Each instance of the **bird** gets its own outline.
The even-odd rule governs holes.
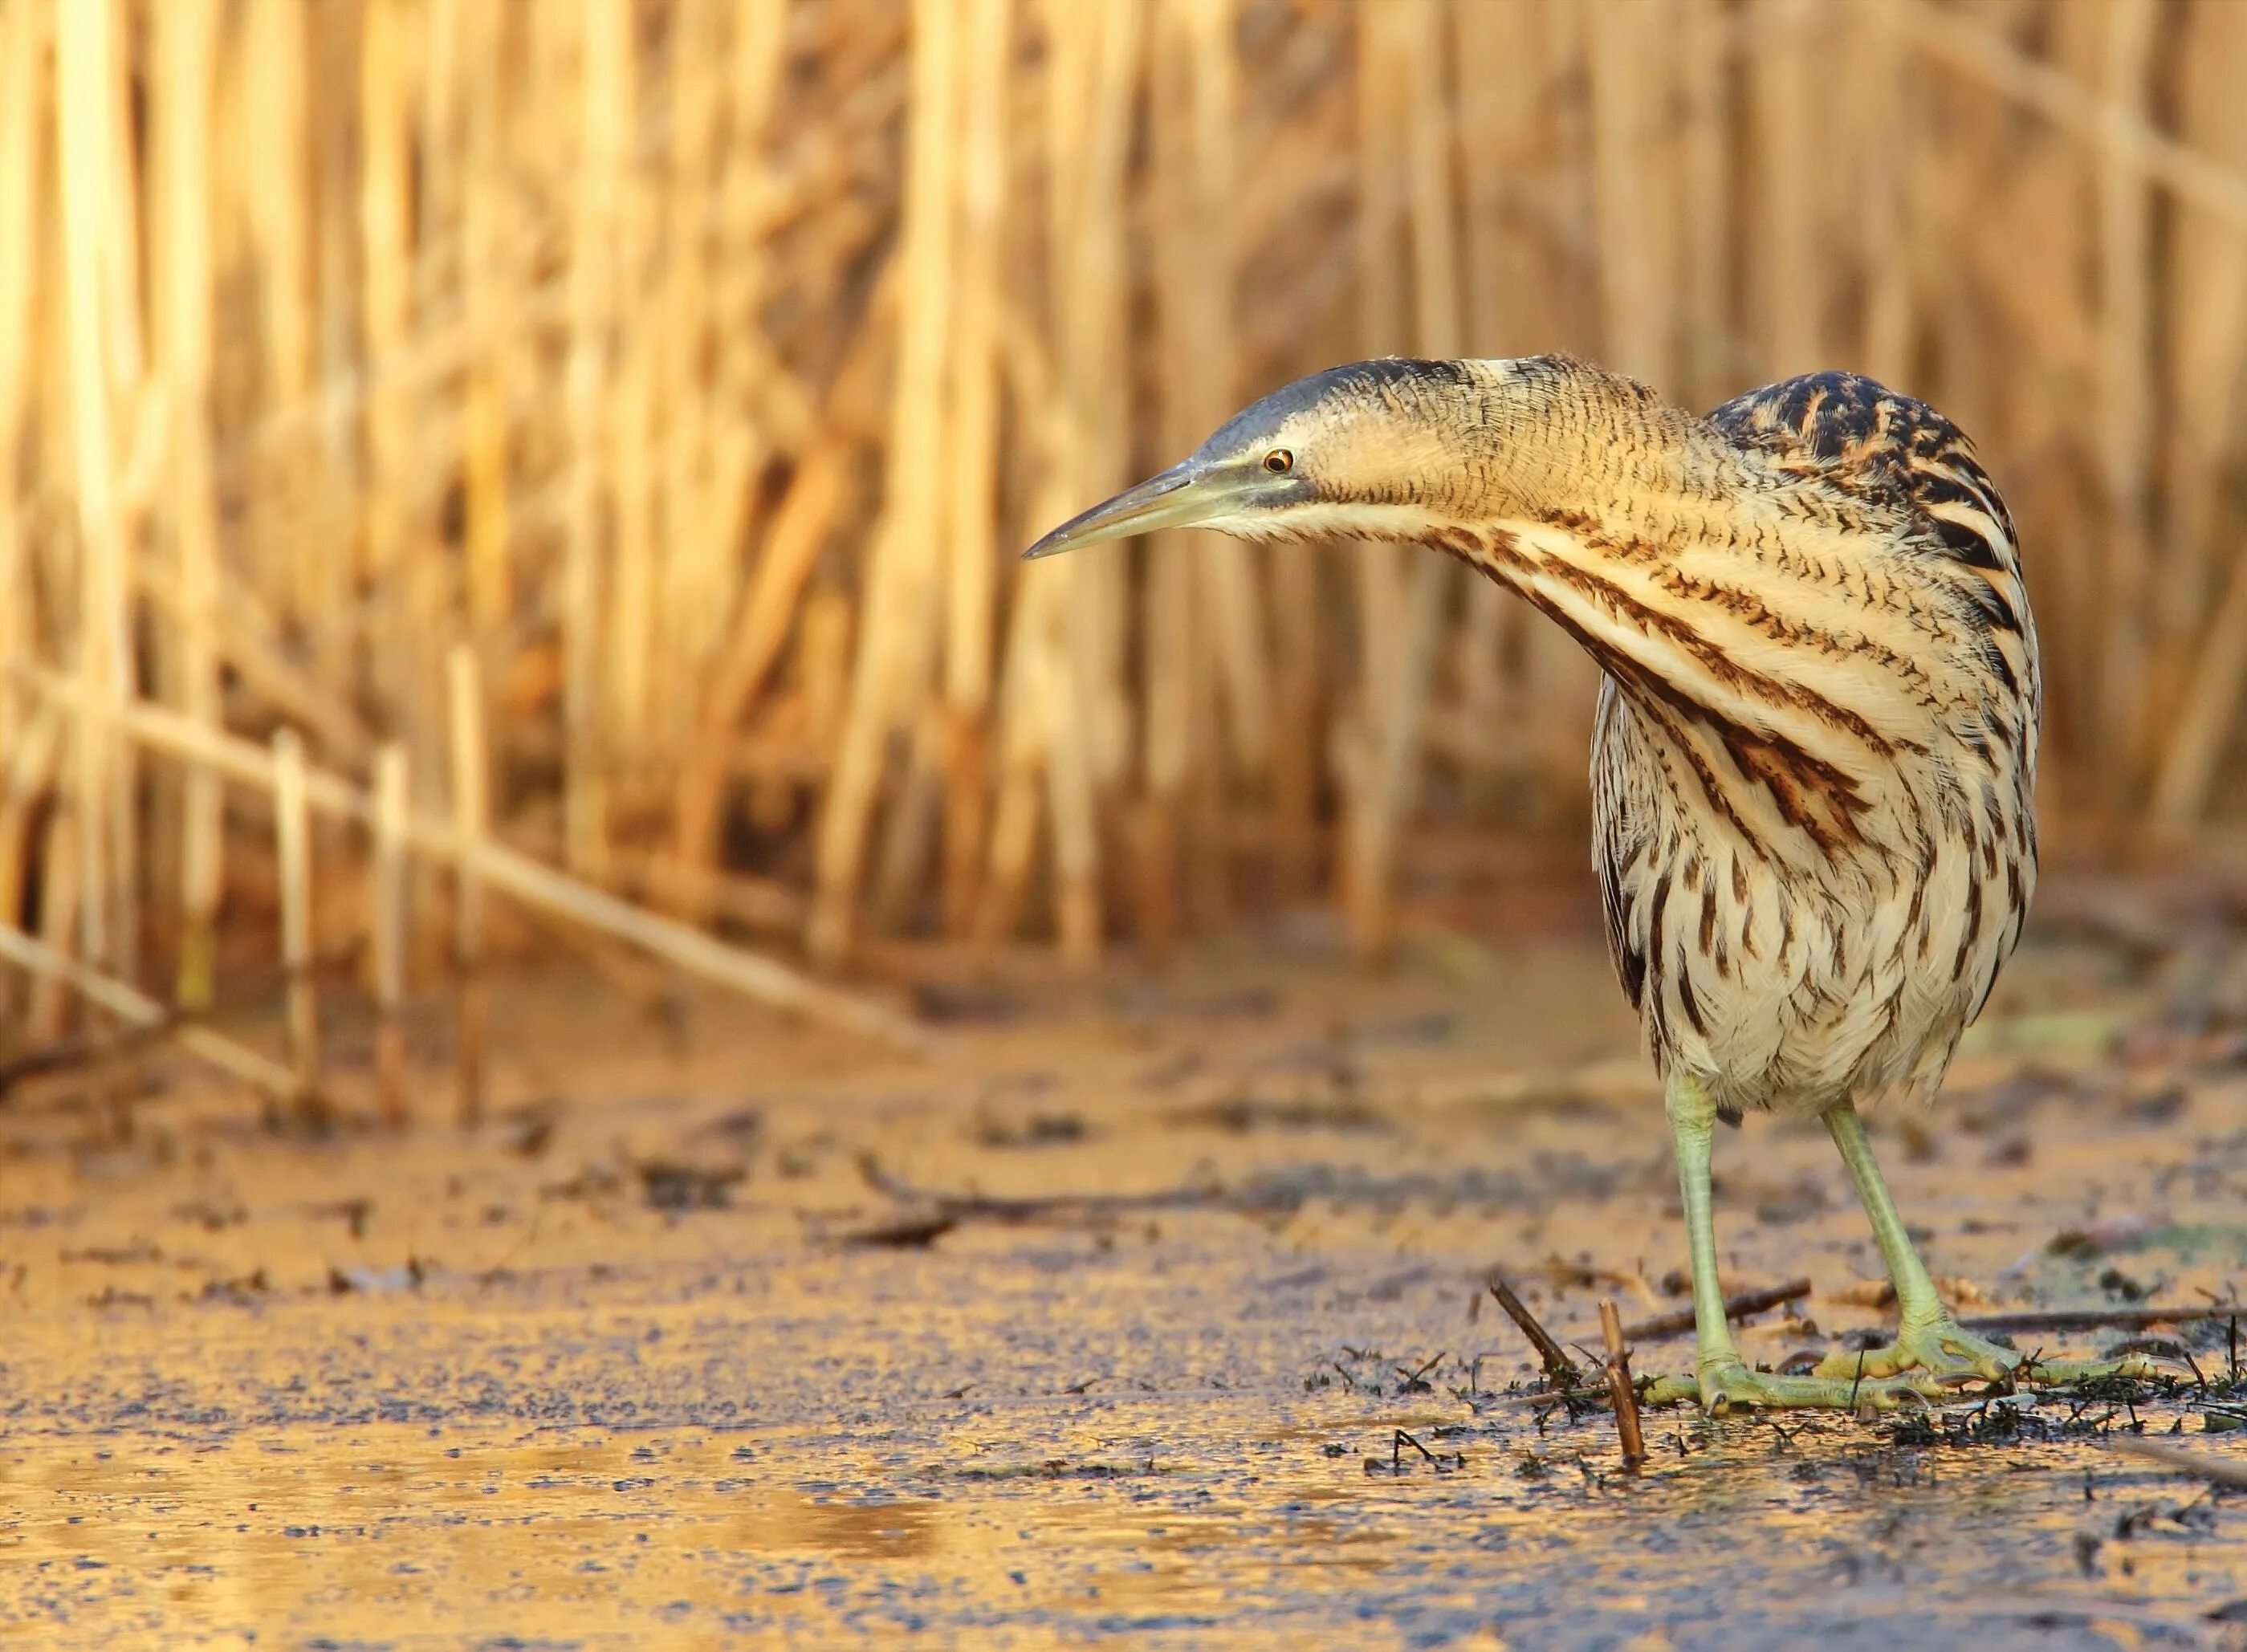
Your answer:
[[[1285,386],[1234,415],[1184,461],[1055,527],[1022,553],[1030,561],[1163,529],[1202,528],[1253,541],[1350,537],[1425,545],[1498,582],[1573,638],[1602,669],[1590,762],[1592,848],[1612,961],[1663,1084],[1687,1227],[1696,1325],[1695,1371],[1649,1382],[1646,1397],[1726,1413],[1762,1409],[1889,1410],[1973,1384],[2066,1379],[2116,1367],[2041,1365],[1961,1327],[1938,1294],[1876,1164],[1860,1107],[1928,1103],[2021,932],[2037,878],[2034,778],[2042,698],[2039,646],[2011,514],[1965,433],[1933,407],[1851,372],[1791,377],[1695,417],[1636,380],[1563,354],[1501,359],[1377,358],[1335,367]],[[1808,1374],[1751,1369],[1733,1341],[1718,1280],[1711,1191],[1714,1127],[1753,1111],[1820,1118],[1854,1184],[1895,1291],[1899,1324],[1888,1347],[1829,1354]]]

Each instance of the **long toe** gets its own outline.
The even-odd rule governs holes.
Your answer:
[[[2008,1382],[2021,1362],[2021,1355],[1970,1332],[1947,1321],[1928,1330],[1922,1340],[1931,1346],[1929,1353],[1940,1355],[1951,1369],[1958,1369],[1992,1382]]]
[[[1877,1380],[1890,1377],[1913,1368],[1917,1362],[1910,1352],[1898,1345],[1857,1349],[1838,1348],[1829,1351],[1813,1369],[1812,1375],[1818,1377],[1847,1380]]]
[[[2021,1356],[1944,1320],[1928,1326],[1903,1328],[1895,1344],[1861,1351],[1837,1349],[1828,1353],[1813,1370],[1820,1377],[1882,1379],[1915,1371],[1947,1384],[1978,1380],[1993,1382],[2009,1382]]]
[[[2162,1373],[2158,1363],[2142,1355],[2132,1354],[2115,1360],[2086,1362],[2052,1362],[2025,1360],[2016,1369],[2016,1376],[2021,1380],[2045,1386],[2064,1386],[2116,1378],[2134,1379],[2150,1378]]]
[[[1880,1378],[1782,1376],[1752,1370],[1739,1362],[1705,1369],[1698,1374],[1698,1396],[1705,1411],[1718,1417],[1759,1410],[1827,1410],[1856,1413],[1888,1411],[1948,1396],[1943,1381],[1916,1371]],[[1671,1378],[1656,1385],[1655,1394],[1667,1397]]]

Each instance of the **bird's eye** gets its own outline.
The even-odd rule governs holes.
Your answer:
[[[1294,459],[1290,450],[1283,448],[1275,448],[1266,454],[1262,461],[1263,467],[1267,471],[1274,474],[1285,474],[1292,468]]]

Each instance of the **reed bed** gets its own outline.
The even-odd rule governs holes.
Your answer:
[[[1189,534],[1020,571],[1011,553],[1046,525],[1175,455],[1247,398],[1308,369],[1365,354],[1581,352],[1701,406],[1793,371],[1856,365],[1945,406],[1976,435],[2017,510],[2048,648],[2046,814],[2063,853],[2216,849],[2237,831],[2247,659],[2247,7],[2207,0],[0,0],[0,895],[13,1023],[51,1035],[83,996],[132,1024],[210,1005],[256,956],[288,968],[290,1061],[222,1059],[299,1096],[316,1080],[321,961],[366,945],[388,1111],[401,1108],[398,1019],[410,993],[479,966],[488,890],[811,1013],[901,1030],[771,954],[830,968],[895,938],[1048,944],[1079,966],[1120,941],[1153,952],[1261,904],[1330,896],[1368,955],[1389,945],[1431,832],[1506,849],[1577,832],[1594,673],[1559,635],[1442,560],[1377,546],[1253,549]],[[463,1113],[477,1106],[482,1009],[463,1001]]]

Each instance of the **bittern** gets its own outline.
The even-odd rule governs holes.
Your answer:
[[[1340,535],[1419,543],[1449,554],[1512,590],[1573,637],[1603,670],[1591,757],[1595,857],[1613,962],[1663,1082],[1690,1247],[1697,1372],[1655,1384],[1656,1398],[1698,1399],[1712,1413],[1743,1407],[1878,1407],[2021,1374],[2022,1355],[1962,1328],[1939,1298],[1877,1168],[1858,1103],[1928,1101],[2019,936],[2036,877],[2033,783],[2040,706],[2039,650],[2008,511],[1966,436],[1930,406],[1845,372],[1792,378],[1694,418],[1632,380],[1561,356],[1506,360],[1377,359],[1331,369],[1285,387],[1236,415],[1184,461],[1055,529],[1024,553],[1031,559],[1158,529],[1198,526],[1253,540]],[[1718,1282],[1710,1184],[1713,1126],[1755,1109],[1820,1116],[1854,1180],[1895,1291],[1900,1321],[1892,1347],[1829,1355],[1806,1376],[1752,1370],[1737,1351]]]

